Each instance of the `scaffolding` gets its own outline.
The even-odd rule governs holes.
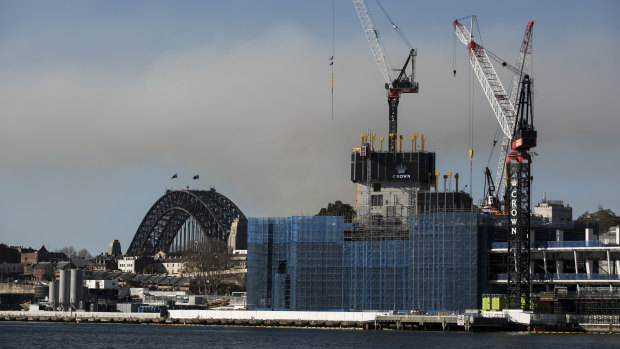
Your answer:
[[[377,241],[353,241],[344,243],[343,266],[344,279],[342,286],[344,291],[345,309],[350,310],[411,310],[410,301],[411,286],[410,279],[410,254],[407,240],[379,240]]]
[[[343,217],[324,217],[250,218],[248,234],[248,308],[279,310],[392,310],[405,311],[416,309],[432,311],[462,312],[466,309],[477,308],[480,301],[481,263],[479,259],[480,240],[478,236],[478,215],[473,212],[442,212],[411,215],[404,227],[409,234],[389,234],[388,228],[377,225],[360,226],[356,223],[344,223]],[[346,235],[358,237],[346,240]]]
[[[484,247],[479,243],[478,214],[473,212],[441,212],[437,213],[422,213],[410,217],[411,280],[412,286],[412,308],[451,312],[463,312],[467,309],[479,308],[483,270],[481,263]]]
[[[342,288],[343,280],[342,263],[344,223],[343,217],[331,217],[327,216],[307,217],[296,216],[283,218],[254,218],[249,221],[248,250],[248,308],[280,310],[342,310],[343,299]]]

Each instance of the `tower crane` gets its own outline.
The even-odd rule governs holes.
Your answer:
[[[485,174],[484,193],[485,196],[482,204],[479,208],[489,210],[493,213],[497,213],[501,205],[496,195],[496,187],[493,180],[491,173],[488,167],[486,167],[484,173]]]
[[[468,46],[470,62],[497,119],[503,134],[503,138],[495,178],[495,195],[498,200],[492,200],[499,203],[504,196],[505,170],[505,165],[510,144],[516,111],[515,110],[519,88],[524,77],[527,73],[532,50],[532,33],[533,21],[528,22],[522,42],[516,65],[512,66],[501,60],[474,40],[473,29],[476,25],[476,16],[470,16],[472,33],[456,19],[453,24],[456,35],[462,43]],[[507,68],[513,72],[513,77],[510,87],[510,96],[505,90],[492,64],[491,59],[499,61],[503,67]],[[486,205],[490,204],[487,199]],[[499,211],[498,207],[494,208]]]
[[[506,187],[507,192],[506,207],[508,214],[508,226],[510,230],[508,237],[508,277],[507,298],[509,308],[521,308],[521,299],[525,299],[525,309],[529,309],[531,288],[530,277],[530,240],[531,192],[530,188],[531,182],[531,155],[528,151],[537,145],[537,132],[534,128],[533,121],[533,106],[531,96],[531,81],[528,75],[524,75],[520,89],[517,110],[517,115],[511,140],[511,150],[506,159],[506,176],[507,180]]]
[[[409,54],[404,64],[397,77],[393,78],[388,67],[388,59],[369,11],[364,0],[352,0],[355,7],[372,53],[382,75],[385,81],[385,87],[387,90],[387,94],[389,109],[389,152],[396,152],[397,146],[397,113],[400,96],[401,93],[418,93],[418,83],[414,81],[415,73],[415,58],[417,54],[416,50],[410,47]],[[400,36],[406,41],[396,25],[392,22],[393,28],[398,31]],[[407,75],[407,69],[409,65],[411,69]]]
[[[513,79],[511,95],[507,95],[491,63],[487,50],[475,41],[473,35],[476,18],[471,16],[471,32],[456,19],[453,23],[455,32],[460,41],[468,46],[470,62],[504,134],[503,144],[495,183],[500,186],[505,172],[506,183],[505,208],[507,215],[509,231],[508,236],[508,270],[507,299],[509,308],[521,308],[523,298],[525,301],[524,308],[529,310],[530,300],[530,246],[529,242],[530,220],[530,203],[531,199],[530,186],[531,178],[530,174],[531,156],[528,151],[536,146],[537,134],[533,125],[533,107],[531,97],[531,81],[526,72],[528,55],[531,55],[531,39],[533,22],[528,23],[517,63],[517,73]],[[492,185],[488,168],[486,174],[490,189]],[[497,198],[503,197],[498,187]],[[510,144],[510,153],[507,152]]]

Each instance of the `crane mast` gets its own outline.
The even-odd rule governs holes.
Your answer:
[[[385,53],[376,28],[364,0],[353,0],[353,2],[372,53],[379,70],[385,81],[385,87],[387,90],[387,94],[389,110],[388,116],[389,124],[389,152],[396,152],[397,146],[396,146],[398,135],[397,126],[398,106],[401,93],[418,93],[418,83],[414,81],[415,73],[415,58],[418,52],[412,48],[399,74],[395,79],[391,77],[388,65],[389,61]],[[407,75],[407,69],[410,65],[411,71]],[[394,29],[398,28],[393,24]]]
[[[525,75],[521,84],[517,116],[511,142],[511,150],[506,159],[506,176],[507,180],[506,187],[507,192],[506,207],[508,214],[508,226],[510,230],[508,237],[508,268],[507,301],[509,309],[521,308],[523,298],[525,309],[529,309],[531,288],[530,275],[530,242],[531,190],[531,156],[528,151],[537,145],[537,133],[533,125],[533,106],[531,96],[531,82],[529,75]]]

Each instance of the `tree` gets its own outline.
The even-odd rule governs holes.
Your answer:
[[[67,257],[72,258],[74,258],[76,254],[76,252],[73,246],[67,246],[69,247],[65,247],[58,249],[56,249],[55,252],[60,253],[64,253]]]
[[[77,257],[79,258],[88,259],[92,259],[93,257],[87,249],[84,248],[77,251]]]
[[[77,251],[76,250],[73,246],[67,246],[69,247],[65,247],[58,249],[54,251],[60,253],[65,253],[66,256],[70,258],[81,258],[90,259],[93,257],[92,256],[88,250],[84,248]]]
[[[228,277],[226,273],[231,268],[231,255],[226,242],[214,239],[208,239],[204,241],[195,241],[192,249],[184,253],[186,260],[186,264],[185,271],[197,279],[198,293],[216,294],[222,289]]]
[[[161,264],[157,263],[149,263],[142,271],[143,273],[148,274],[160,274],[162,271]]]
[[[342,203],[342,202],[338,200],[333,203],[328,203],[327,208],[322,208],[316,216],[344,216],[345,221],[350,221],[356,216],[356,212],[351,205]]]
[[[614,212],[609,209],[603,209],[600,205],[597,212],[591,213],[587,211],[578,217],[576,221],[588,224],[599,224],[599,234],[604,233],[608,231],[610,227],[620,224],[620,217],[616,216]]]

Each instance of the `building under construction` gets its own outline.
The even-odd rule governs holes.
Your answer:
[[[510,94],[506,92],[491,63],[487,50],[475,40],[476,16],[468,17],[472,26],[469,30],[456,19],[453,23],[455,34],[468,48],[470,62],[504,134],[495,185],[487,168],[488,187],[487,203],[479,208],[473,205],[471,195],[459,189],[458,174],[435,172],[435,153],[424,150],[426,136],[415,134],[411,137],[411,149],[403,152],[403,136],[397,130],[397,111],[401,94],[416,94],[420,89],[414,73],[417,51],[411,47],[402,69],[390,67],[365,0],[353,0],[373,56],[385,81],[388,104],[388,151],[383,151],[384,138],[380,137],[377,151],[375,133],[362,134],[360,146],[351,151],[351,180],[356,186],[356,219],[346,223],[342,217],[253,218],[248,221],[248,308],[283,310],[422,310],[432,312],[463,312],[467,309],[481,309],[482,294],[502,294],[507,307],[528,309],[547,308],[552,302],[554,311],[608,312],[602,315],[620,316],[620,232],[616,231],[614,243],[596,240],[594,227],[579,226],[566,216],[572,214],[569,208],[556,207],[561,203],[543,203],[531,212],[531,149],[537,145],[537,132],[533,125],[532,81],[527,73],[528,60],[531,55],[532,20],[527,24],[512,82]],[[392,27],[404,38],[393,21]],[[390,75],[394,71],[400,72],[397,77]],[[534,218],[538,210],[542,219]]]
[[[414,144],[410,152],[375,150],[367,136],[361,148],[353,148],[351,156],[351,180],[356,184],[356,203],[358,215],[352,222],[345,222],[343,217],[314,216],[275,218],[250,218],[248,230],[248,308],[282,310],[382,310],[444,312],[461,313],[468,309],[481,309],[484,294],[506,294],[508,259],[508,226],[505,216],[481,212],[472,202],[470,195],[458,189],[458,184],[447,175],[443,176],[443,189],[439,181],[440,174],[435,172],[435,153],[417,150]],[[614,241],[596,240],[597,226],[591,227],[572,221],[572,217],[558,219],[533,216],[530,234],[531,257],[530,266],[531,291],[536,304],[530,308],[551,313],[571,312],[581,315],[600,315],[620,316],[620,302],[618,297],[608,297],[619,293],[620,282],[620,231]]]
[[[443,190],[438,190],[438,175],[435,171],[435,153],[419,150],[412,144],[412,152],[376,151],[369,137],[363,137],[361,147],[353,149],[351,157],[351,179],[357,186],[356,204],[358,215],[353,222],[345,222],[343,217],[324,217],[250,218],[248,230],[248,307],[253,309],[296,310],[400,310],[423,309],[431,311],[462,311],[478,307],[486,282],[486,253],[485,216],[473,210],[471,196],[446,181]]]

